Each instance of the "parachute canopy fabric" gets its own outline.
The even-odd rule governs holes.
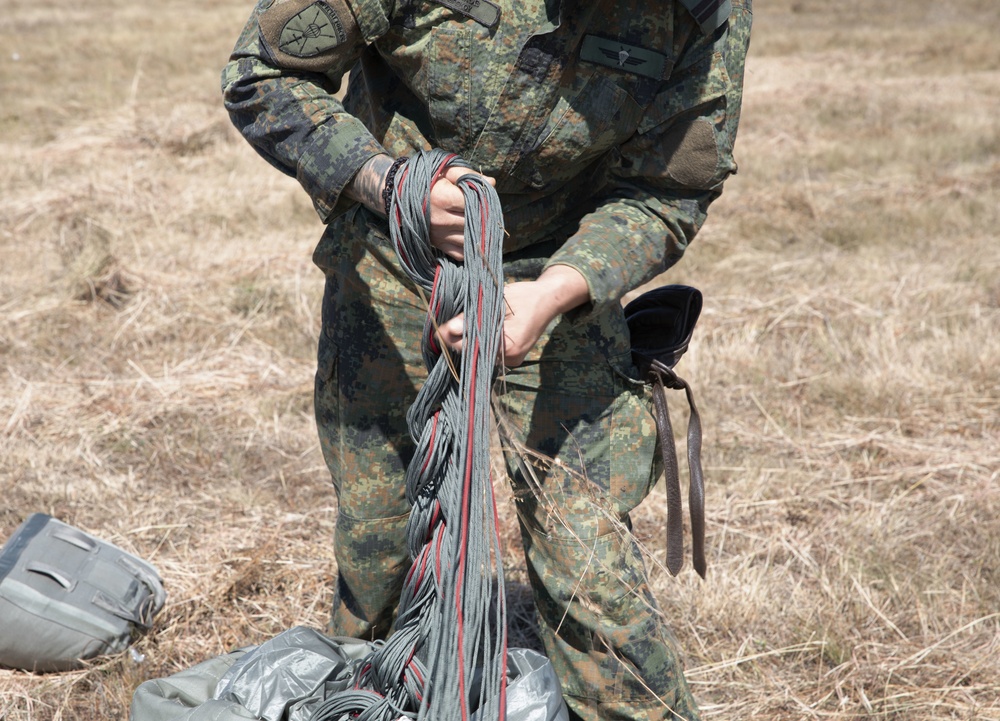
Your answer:
[[[244,721],[249,718],[270,721],[307,721],[324,701],[336,694],[350,690],[365,658],[382,644],[341,638],[327,638],[315,630],[300,626],[290,629],[259,646],[242,649],[214,658],[167,678],[148,681],[139,686],[134,696],[129,721]],[[547,658],[529,649],[512,649],[508,652],[507,721],[569,721],[556,674]],[[475,712],[471,721],[487,721]]]

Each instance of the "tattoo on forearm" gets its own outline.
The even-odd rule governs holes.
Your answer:
[[[350,199],[360,202],[368,208],[381,215],[385,213],[381,194],[386,174],[393,161],[389,155],[381,154],[370,158],[361,168],[349,184],[344,188],[344,192]]]

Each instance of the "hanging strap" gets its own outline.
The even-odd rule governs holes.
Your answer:
[[[663,462],[667,497],[667,569],[675,577],[683,566],[683,532],[682,507],[678,460],[665,392],[665,388],[685,391],[690,410],[687,432],[687,452],[690,478],[689,487],[689,507],[692,536],[693,565],[699,575],[705,579],[707,567],[704,550],[704,483],[701,462],[702,435],[700,418],[690,385],[669,368],[656,360],[650,363],[649,378],[652,386],[655,415]]]
[[[702,295],[696,288],[680,285],[668,285],[646,292],[625,306],[624,312],[631,336],[632,357],[642,379],[651,384],[655,417],[663,461],[667,498],[667,569],[673,575],[677,575],[683,565],[683,516],[677,454],[665,390],[684,390],[690,410],[687,434],[687,453],[690,477],[689,496],[694,569],[705,579],[707,565],[704,550],[704,483],[701,462],[702,431],[700,418],[690,385],[676,374],[673,368],[687,349],[702,307]]]

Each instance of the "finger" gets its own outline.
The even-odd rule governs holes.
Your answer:
[[[483,174],[477,171],[471,169],[458,166],[450,166],[444,177],[449,180],[452,184],[457,185],[460,178],[468,174],[476,175],[482,178],[492,186],[496,187],[496,182],[495,178]]]
[[[456,214],[464,216],[465,201],[464,194],[451,179],[446,177],[439,180],[432,185],[430,192],[430,198],[432,206]]]
[[[464,320],[463,316],[458,316],[442,324],[438,328],[438,336],[442,343],[456,351],[461,351],[464,329]]]
[[[460,228],[454,228],[450,230],[448,228],[434,227],[432,219],[432,225],[430,241],[432,246],[454,259],[461,261],[464,256],[464,229]]]
[[[443,243],[435,246],[440,251],[449,257],[459,262],[464,261],[464,244],[448,243]]]
[[[505,333],[503,339],[503,345],[501,351],[501,361],[506,368],[515,368],[519,366],[523,363],[526,353],[519,352],[516,348],[515,342],[510,336]]]

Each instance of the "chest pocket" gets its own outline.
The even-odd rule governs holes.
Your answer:
[[[442,24],[432,30],[427,50],[427,72],[428,76],[426,101],[436,137],[436,145],[463,154],[469,146],[475,120],[476,89],[473,85],[472,47],[476,40],[471,26],[452,22]]]
[[[575,176],[584,167],[633,135],[642,114],[642,108],[625,89],[604,71],[591,68],[579,70],[572,85],[560,94],[534,148],[528,151],[512,170],[511,175],[533,188],[539,189],[550,183],[565,181]]]

